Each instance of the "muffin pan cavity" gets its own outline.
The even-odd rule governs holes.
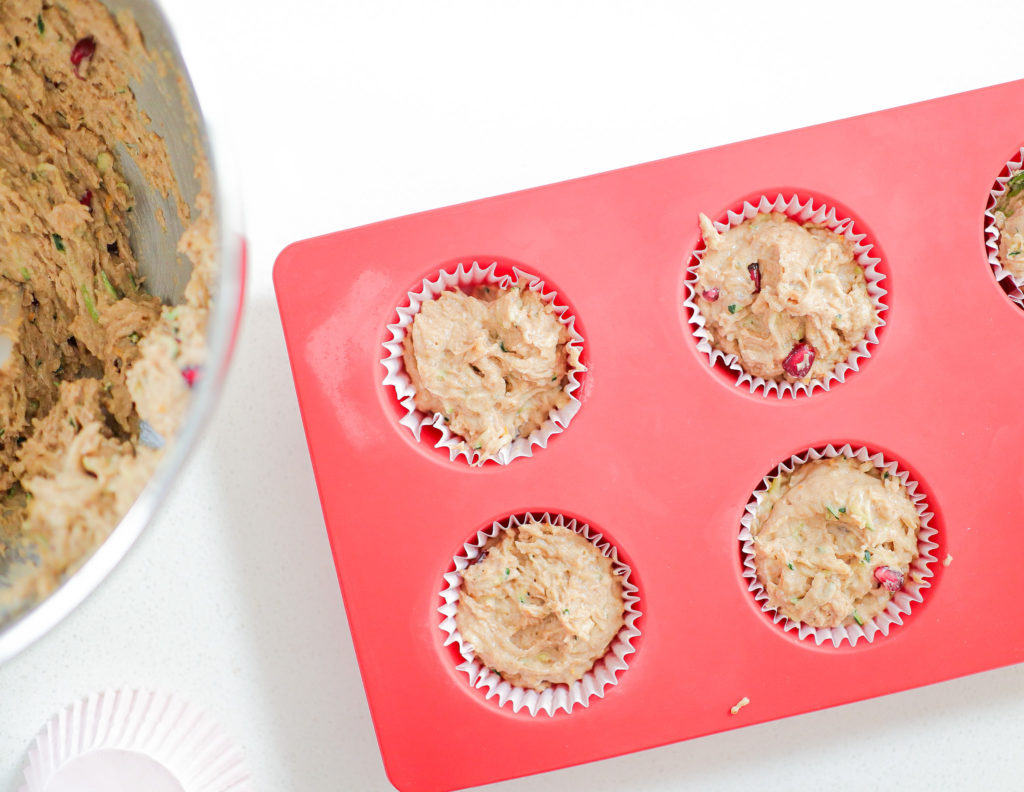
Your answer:
[[[868,295],[877,314],[877,322],[859,343],[852,348],[848,357],[825,377],[792,382],[753,376],[744,369],[737,355],[725,353],[714,344],[698,302],[696,287],[699,267],[706,251],[704,240],[700,240],[692,255],[684,281],[684,307],[689,318],[689,329],[702,356],[706,356],[710,367],[725,370],[738,387],[746,387],[750,393],[761,393],[765,396],[775,395],[779,398],[814,394],[817,390],[827,391],[846,380],[866,363],[879,339],[879,332],[886,322],[887,306],[885,302],[886,288],[885,269],[869,236],[863,229],[863,222],[857,223],[845,212],[805,191],[783,193],[771,190],[770,193],[747,197],[716,217],[709,216],[718,232],[723,233],[759,215],[779,213],[802,225],[813,225],[826,228],[849,241],[856,263],[864,274]]]
[[[607,688],[618,684],[617,677],[626,670],[640,632],[637,622],[641,615],[640,597],[632,569],[621,560],[618,549],[593,527],[584,522],[555,513],[543,512],[524,512],[493,523],[475,534],[454,558],[448,572],[444,576],[444,587],[440,596],[443,603],[438,611],[443,617],[440,624],[445,646],[453,646],[456,650],[457,671],[467,676],[469,685],[483,693],[483,697],[498,706],[508,706],[515,712],[553,715],[560,710],[569,713],[591,705],[594,699],[604,698]],[[606,652],[580,680],[570,684],[557,684],[540,691],[512,685],[493,669],[487,668],[460,634],[456,622],[463,571],[484,557],[486,544],[507,528],[520,526],[528,522],[548,523],[566,528],[584,537],[612,562],[612,572],[619,578],[624,606],[623,625],[608,647]]]
[[[996,212],[1007,208],[1007,203],[1024,194],[1024,186],[1021,182],[1024,177],[1020,175],[1024,169],[1024,146],[1021,146],[1003,166],[990,191],[984,215],[984,239],[989,264],[997,281],[1009,298],[1019,307],[1024,308],[1024,252],[1012,252],[1021,258],[1021,264],[1012,271],[1005,266],[1000,254],[1001,231],[1000,225],[1009,222],[1010,217],[997,223]]]
[[[401,425],[407,428],[415,441],[438,450],[452,462],[460,459],[479,467],[489,461],[503,466],[516,459],[532,456],[536,450],[545,448],[552,437],[564,431],[581,406],[578,396],[586,367],[583,362],[584,342],[573,313],[559,296],[543,279],[511,262],[493,260],[484,264],[474,260],[469,264],[460,262],[430,278],[423,278],[417,289],[410,289],[387,327],[388,333],[381,362],[386,372],[381,384],[389,391],[389,399]],[[458,290],[468,294],[480,286],[506,290],[520,286],[536,294],[551,309],[552,314],[565,329],[564,353],[567,373],[562,379],[563,405],[549,411],[543,423],[525,436],[516,436],[489,458],[450,428],[448,415],[418,409],[415,399],[416,390],[407,369],[403,355],[403,345],[415,319],[423,305],[437,299],[446,292]],[[503,354],[507,352],[503,340],[499,346]],[[483,377],[485,373],[474,368],[478,377]]]
[[[820,448],[812,448],[777,465],[753,493],[742,516],[739,537],[743,578],[747,581],[749,590],[763,612],[785,632],[793,631],[798,638],[812,640],[816,645],[855,646],[862,639],[869,643],[887,636],[894,627],[902,625],[916,603],[920,603],[931,586],[938,547],[937,530],[933,524],[934,514],[918,482],[914,481],[906,470],[880,453],[871,453],[866,447],[847,444],[837,447],[830,444]],[[813,461],[842,457],[862,462],[869,462],[886,478],[893,477],[901,482],[917,513],[920,525],[917,535],[917,558],[910,564],[905,580],[894,593],[883,611],[873,618],[857,619],[853,623],[833,628],[815,627],[788,618],[770,605],[768,595],[756,572],[753,532],[758,523],[758,508],[779,475],[792,473],[801,465]],[[844,519],[847,510],[844,504],[825,507],[836,510],[832,516],[839,520]],[[869,551],[861,561],[868,567],[873,563]],[[865,538],[869,543],[873,529],[869,527]]]

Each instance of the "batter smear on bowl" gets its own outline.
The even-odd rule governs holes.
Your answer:
[[[0,596],[0,615],[46,594],[106,537],[149,479],[161,452],[139,445],[141,419],[164,438],[171,438],[188,403],[190,384],[184,372],[202,364],[212,262],[211,223],[205,216],[193,220],[178,246],[192,261],[194,269],[181,306],[166,306],[147,293],[131,248],[129,218],[136,201],[118,163],[118,153],[126,148],[153,189],[175,201],[182,221],[189,221],[189,209],[179,194],[163,140],[151,131],[129,85],[146,53],[138,30],[128,15],[113,16],[98,1],[74,0],[56,6],[33,0],[6,0],[0,4],[0,234],[0,304],[10,351],[0,370],[0,555],[7,554]],[[195,201],[201,212],[211,200],[204,190]]]
[[[751,528],[757,577],[768,595],[768,604],[790,619],[819,629],[862,624],[881,613],[895,592],[901,590],[918,552],[919,514],[900,479],[868,462],[840,456],[801,464],[791,474],[783,473],[776,477],[760,503],[755,521]]]
[[[779,212],[761,213],[722,233],[701,213],[700,226],[706,247],[697,270],[696,303],[705,320],[710,343],[725,353],[735,355],[743,369],[754,377],[792,382],[820,381],[846,360],[879,321],[861,266],[856,262],[853,244],[841,234],[814,224],[801,225]]]
[[[540,690],[557,683],[571,684],[584,676],[605,653],[624,623],[624,606],[621,581],[613,571],[612,561],[587,539],[566,527],[529,521],[521,526],[506,528],[487,545],[479,560],[464,571],[455,620],[460,633],[481,661],[513,685]]]
[[[477,287],[471,294],[453,290],[423,304],[413,320],[404,342],[404,364],[415,391],[415,403],[418,410],[441,415],[453,431],[484,461],[491,458],[517,438],[526,437],[543,425],[553,411],[569,404],[568,374],[579,351],[569,345],[569,332],[550,305],[522,282],[508,289],[486,285]]]

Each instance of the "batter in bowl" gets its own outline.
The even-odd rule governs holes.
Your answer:
[[[0,299],[11,350],[0,371],[0,552],[6,553],[7,572],[0,582],[0,614],[46,594],[105,538],[145,485],[161,452],[139,444],[142,419],[164,439],[173,436],[204,357],[204,341],[212,263],[211,223],[202,213],[210,200],[205,191],[195,199],[201,216],[192,218],[174,179],[163,140],[152,131],[129,86],[147,52],[130,15],[114,16],[94,0],[67,0],[58,6],[34,0],[4,0],[0,5],[0,255]],[[118,163],[118,151],[127,151],[151,186],[174,202],[187,229],[178,248],[194,262],[183,305],[167,307],[147,292],[132,251],[129,218],[136,201]]]

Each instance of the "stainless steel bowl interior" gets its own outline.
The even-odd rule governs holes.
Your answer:
[[[107,0],[107,6],[115,13],[126,9],[135,17],[154,62],[143,65],[141,79],[132,86],[142,109],[151,117],[154,130],[164,138],[180,190],[195,216],[195,197],[200,187],[196,172],[196,162],[208,163],[214,215],[218,272],[207,335],[208,357],[203,376],[196,385],[185,421],[149,484],[102,545],[48,597],[6,617],[0,616],[0,662],[10,658],[51,629],[100,584],[134,544],[167,494],[199,436],[221,391],[240,316],[245,262],[237,207],[227,199],[216,150],[172,30],[156,3],[151,0]],[[180,301],[191,271],[191,263],[177,252],[177,242],[184,229],[172,200],[149,188],[129,152],[121,146],[120,164],[136,199],[132,223],[133,250],[150,291],[168,303]],[[154,59],[162,59],[166,68],[159,68]]]

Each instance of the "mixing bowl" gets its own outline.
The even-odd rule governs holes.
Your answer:
[[[195,215],[194,197],[200,187],[195,164],[207,163],[211,190],[217,270],[207,332],[207,356],[202,378],[197,380],[184,421],[147,486],[101,545],[44,599],[25,603],[0,617],[0,662],[5,661],[51,629],[99,585],[128,552],[164,500],[201,433],[222,390],[240,316],[245,268],[245,252],[235,207],[230,203],[223,179],[223,157],[219,158],[170,26],[156,3],[149,0],[110,0],[106,4],[112,12],[130,11],[142,34],[153,61],[140,64],[140,78],[131,84],[141,108],[152,118],[152,128],[163,137],[180,190]],[[191,271],[191,262],[175,250],[183,228],[172,203],[147,185],[127,150],[118,150],[119,164],[136,198],[132,218],[132,246],[149,291],[167,302],[180,302]],[[0,558],[0,578],[7,571],[7,562]]]

